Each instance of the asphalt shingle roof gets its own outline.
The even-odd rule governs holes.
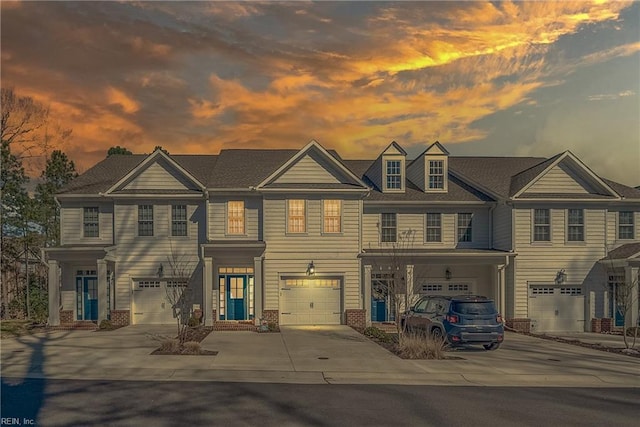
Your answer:
[[[609,252],[607,257],[602,259],[610,259],[625,259],[630,257],[635,254],[640,253],[640,242],[635,243],[631,243],[625,244]]]

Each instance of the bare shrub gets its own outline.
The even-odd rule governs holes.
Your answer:
[[[408,359],[442,359],[446,356],[444,355],[447,346],[445,341],[439,339],[435,340],[422,334],[416,333],[404,333],[401,337],[398,344],[399,352],[402,357]]]
[[[200,354],[202,349],[200,343],[195,341],[189,341],[184,343],[182,353],[185,354],[195,355]]]
[[[159,351],[169,353],[178,353],[180,349],[180,344],[178,340],[176,339],[167,339],[163,341],[162,341],[160,346]]]

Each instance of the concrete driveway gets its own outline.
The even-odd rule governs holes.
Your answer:
[[[476,349],[468,349],[450,352],[451,360],[402,360],[346,326],[282,327],[281,333],[227,332],[213,332],[201,343],[205,349],[218,351],[217,356],[155,356],[149,354],[158,346],[162,336],[175,336],[175,326],[144,326],[138,325],[107,332],[60,331],[14,339],[2,340],[2,377],[126,380],[183,380],[305,383],[349,383],[470,385],[618,386],[640,387],[640,364],[636,358],[598,351],[511,333],[507,334],[505,344],[499,350],[490,352]]]

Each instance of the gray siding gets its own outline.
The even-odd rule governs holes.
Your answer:
[[[494,249],[506,250],[510,250],[513,248],[512,235],[512,208],[505,204],[500,204],[493,210],[493,228],[494,232],[493,245]]]
[[[264,238],[267,243],[264,265],[264,298],[265,309],[277,309],[279,302],[279,275],[305,275],[308,263],[313,260],[316,267],[316,276],[344,276],[344,308],[360,308],[359,262],[359,230],[360,226],[359,205],[360,201],[356,199],[342,199],[342,234],[322,234],[322,199],[317,196],[299,197],[307,199],[307,232],[302,235],[287,235],[286,230],[286,198],[271,196],[264,199]],[[341,199],[340,195],[325,197],[329,199]]]
[[[68,202],[64,201],[60,211],[60,231],[61,245],[88,244],[94,243],[99,244],[105,244],[113,243],[113,206],[111,202],[94,202],[90,201],[76,202]],[[83,237],[83,223],[84,207],[99,207],[99,237]]]
[[[422,247],[445,248],[489,248],[489,219],[488,208],[432,209],[427,209],[419,207],[412,208],[406,207],[401,210],[397,208],[386,208],[367,206],[365,202],[363,218],[362,240],[364,249],[372,249],[381,248],[379,228],[380,213],[397,213],[397,225],[398,233],[411,229],[415,231],[415,238],[412,246],[418,248]],[[426,212],[440,212],[442,224],[442,242],[425,242]],[[457,242],[457,212],[469,212],[473,214],[472,242]]]
[[[378,189],[382,190],[383,186],[382,185],[382,158],[380,157],[372,164],[370,170],[368,170],[366,176]]]
[[[585,242],[566,242],[566,208],[551,209],[551,242],[532,242],[532,207],[521,207],[515,209],[515,250],[518,254],[517,259],[517,272],[514,297],[516,317],[528,317],[528,286],[529,282],[544,283],[553,283],[557,272],[563,268],[567,274],[567,284],[584,285],[585,289],[593,289],[597,284],[588,283],[587,278],[595,263],[605,256],[605,209],[585,209]],[[545,206],[536,206],[541,208]]]
[[[408,179],[412,182],[419,188],[424,192],[426,187],[425,178],[425,166],[426,160],[424,156],[414,162],[407,169],[407,175]]]
[[[262,199],[258,197],[211,196],[209,201],[208,236],[208,240],[262,240],[261,220],[262,214]],[[245,235],[231,235],[227,234],[227,201],[244,201],[245,205]]]
[[[139,279],[157,279],[158,266],[163,263],[164,277],[168,278],[174,275],[170,260],[177,260],[178,270],[183,270],[190,274],[194,272],[199,261],[198,240],[200,222],[204,220],[202,203],[176,201],[169,202],[156,202],[146,201],[141,203],[154,204],[154,237],[139,237],[137,226],[138,211],[137,210],[138,202],[120,202],[115,205],[116,240],[118,245],[116,269],[116,299],[115,303],[117,309],[131,309],[132,280]],[[187,205],[188,231],[188,237],[170,237],[171,221],[171,203]],[[193,283],[194,288],[201,287],[201,283]]]
[[[175,190],[194,189],[198,189],[195,185],[183,177],[181,173],[176,170],[164,161],[158,161],[150,165],[123,187],[124,189],[129,190],[160,189]]]

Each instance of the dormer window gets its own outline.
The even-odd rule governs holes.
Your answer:
[[[444,160],[429,160],[429,182],[428,180],[429,189],[444,189]]]
[[[386,160],[386,189],[391,190],[402,190],[402,185],[401,160]]]

